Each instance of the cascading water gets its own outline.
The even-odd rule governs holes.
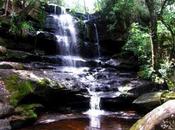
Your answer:
[[[63,59],[62,58],[63,65],[71,66],[76,67],[76,63],[75,56],[79,55],[78,54],[77,44],[76,31],[73,17],[69,14],[68,15],[65,11],[61,11],[61,15],[57,15],[57,5],[55,5],[54,12],[54,13],[50,15],[54,20],[55,22],[53,23],[57,23],[57,27],[58,27],[55,33],[56,39],[57,37],[57,41],[59,48],[60,54]],[[98,116],[102,114],[103,112],[104,111],[100,110],[100,103],[101,97],[94,91],[87,90],[89,91],[90,99],[90,110],[85,113],[88,114],[91,120],[90,122],[90,126],[92,127],[99,128],[100,126],[100,119]],[[94,23],[96,41],[97,45],[97,49],[98,57],[100,57],[99,37],[98,34],[97,25],[95,24]]]
[[[58,47],[59,45],[59,50],[62,60],[62,65],[71,66],[77,67],[76,66],[76,62],[73,58],[78,55],[77,40],[76,34],[77,36],[74,20],[74,18],[63,9],[62,10],[60,15],[57,15],[57,5],[55,5],[54,12],[54,13],[50,15],[54,20],[56,24],[57,22],[57,28],[55,32],[55,35],[57,39]]]
[[[84,114],[87,114],[89,116],[90,120],[90,122],[89,127],[93,130],[95,130],[101,128],[101,120],[100,116],[104,114],[104,113],[103,109],[102,111],[100,107],[101,97],[94,91],[88,90],[90,95],[90,101],[89,105],[90,103],[90,109]]]

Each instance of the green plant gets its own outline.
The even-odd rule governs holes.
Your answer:
[[[160,62],[160,69],[158,70],[161,75],[162,76],[158,79],[163,79],[161,80],[166,81],[167,84],[170,89],[174,87],[175,87],[175,82],[172,78],[171,80],[171,76],[173,75],[173,62],[168,60],[168,57],[166,60],[165,58],[161,64]]]
[[[15,108],[16,112],[20,113],[22,117],[24,117],[30,119],[36,119],[37,118],[37,114],[35,113],[35,109],[39,107],[41,107],[41,105],[37,104],[25,104],[18,106],[16,109]]]
[[[150,79],[155,71],[156,70],[152,69],[154,68],[149,65],[145,65],[140,67],[140,71],[138,72],[138,76],[139,76],[145,79]]]
[[[132,51],[135,55],[139,57],[139,59],[142,63],[146,63],[146,64],[150,63],[151,51],[150,35],[147,32],[147,28],[145,28],[141,26],[137,23],[133,23],[131,26],[129,33],[128,41],[127,42],[123,48],[124,50],[128,51]]]

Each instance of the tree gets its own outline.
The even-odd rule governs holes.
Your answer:
[[[151,35],[152,51],[152,65],[155,70],[158,62],[157,60],[159,59],[157,59],[158,57],[158,45],[157,30],[157,19],[158,17],[156,7],[156,1],[154,0],[145,0],[147,6],[149,11],[150,17],[150,29]]]

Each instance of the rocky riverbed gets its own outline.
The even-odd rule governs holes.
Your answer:
[[[31,54],[20,51],[6,50],[7,51],[0,63],[1,91],[1,103],[0,107],[1,111],[0,115],[1,121],[0,120],[2,130],[16,128],[27,125],[35,121],[39,115],[48,111],[55,111],[60,113],[71,114],[79,113],[82,116],[73,116],[74,118],[68,116],[62,121],[69,124],[69,120],[73,123],[78,122],[85,124],[89,122],[90,118],[80,113],[87,111],[90,107],[89,103],[91,96],[91,91],[100,97],[100,108],[108,113],[109,112],[108,116],[103,115],[101,119],[105,122],[109,118],[113,121],[117,118],[122,118],[125,114],[127,119],[135,120],[135,115],[128,115],[128,111],[133,111],[135,107],[132,103],[132,101],[142,94],[162,89],[161,86],[155,84],[149,81],[139,79],[136,74],[137,66],[135,63],[130,63],[134,59],[126,60],[119,58],[110,58],[106,57],[98,59],[90,59],[76,58],[75,61],[82,64],[84,66],[78,67],[62,66],[59,62],[58,58],[51,56],[35,56]],[[123,110],[127,112],[115,114],[109,111],[120,111]],[[51,124],[53,128],[59,125],[59,121],[57,125]],[[55,114],[58,119],[60,114]],[[136,116],[138,120],[140,116]],[[50,128],[48,124],[46,128]],[[59,120],[55,119],[53,120],[57,121]],[[103,127],[105,128],[110,130],[109,128]],[[40,128],[44,128],[44,126]]]

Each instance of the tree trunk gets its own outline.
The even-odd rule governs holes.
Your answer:
[[[141,119],[134,124],[130,129],[131,130],[153,130],[155,126],[159,124],[164,120],[170,117],[175,114],[175,100],[170,100],[168,101],[162,105],[156,108],[150,112]]]
[[[154,69],[156,70],[157,65],[158,61],[158,43],[157,28],[157,18],[158,16],[156,12],[155,1],[153,0],[145,0],[147,6],[149,11],[150,17],[150,28],[152,41],[151,39],[152,42],[153,50],[152,58],[153,56],[152,60],[152,64]]]

